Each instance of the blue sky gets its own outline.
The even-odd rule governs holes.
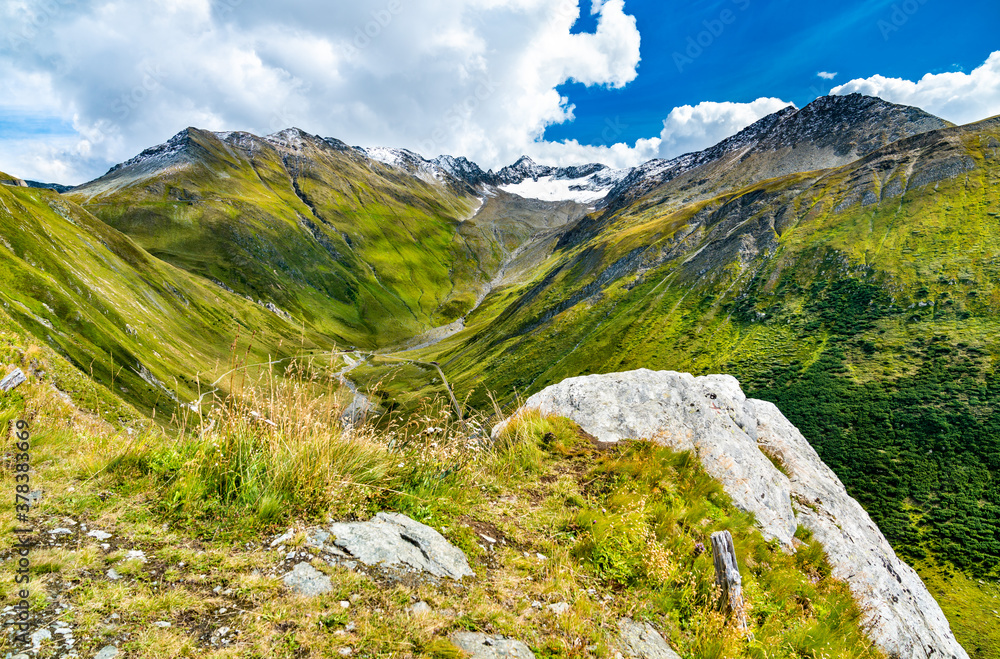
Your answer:
[[[293,126],[358,145],[404,147],[428,157],[444,154],[468,156],[486,168],[499,168],[525,153],[540,162],[565,165],[599,161],[620,168],[707,147],[790,103],[802,107],[821,94],[860,92],[919,107],[959,124],[1000,114],[1000,5],[994,1],[892,0],[822,3],[750,0],[355,0],[349,3],[310,0],[17,0],[0,6],[0,171],[31,179],[77,184],[98,176],[114,165],[190,126],[212,130],[243,130],[263,135]]]
[[[948,2],[942,0],[813,2],[746,0],[705,0],[662,2],[651,0],[630,0],[625,7],[635,18],[643,41],[637,79],[622,89],[567,83],[558,88],[575,106],[575,121],[547,128],[545,138],[552,140],[574,138],[589,144],[609,144],[608,117],[618,117],[625,133],[614,138],[632,141],[658,131],[665,109],[708,101],[750,102],[761,96],[775,96],[802,107],[840,83],[876,75],[917,81],[923,74],[973,70],[1000,46],[1000,3],[987,0]],[[701,34],[708,45],[688,63],[687,49]],[[595,18],[585,13],[573,30],[593,31]],[[733,17],[728,25],[721,24],[720,15],[728,9]],[[820,71],[838,74],[832,81],[818,77]],[[674,59],[680,53],[680,68]]]

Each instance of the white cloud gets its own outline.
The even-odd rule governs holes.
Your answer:
[[[839,74],[836,72],[821,71],[817,73],[817,76],[823,79],[832,80]]]
[[[983,64],[967,74],[962,72],[951,72],[925,75],[917,82],[877,75],[864,79],[856,79],[832,89],[830,94],[847,94],[856,92],[882,98],[891,102],[919,107],[931,113],[958,124],[970,123],[1000,114],[1000,50],[991,54]]]
[[[31,115],[72,127],[71,133],[0,136],[0,169],[24,177],[79,183],[190,125],[213,130],[247,130],[262,135],[291,126],[358,144],[408,147],[429,157],[444,153],[467,156],[487,167],[503,166],[525,153],[542,161],[565,164],[596,160],[621,167],[708,146],[785,104],[772,98],[747,104],[707,103],[672,110],[661,135],[606,147],[542,140],[547,126],[573,120],[574,106],[556,90],[565,81],[620,88],[635,79],[640,58],[640,33],[623,0],[365,0],[332,3],[319,0],[290,0],[277,5],[259,0],[156,0],[145,4],[124,0],[22,0],[0,4],[0,20],[7,37],[0,36],[0,69],[8,72],[0,82],[0,116]],[[582,8],[597,15],[597,28],[592,34],[571,34]],[[610,130],[607,143],[621,133]]]
[[[760,98],[750,103],[712,102],[702,102],[695,106],[686,105],[675,108],[671,111],[664,123],[659,150],[662,157],[669,157],[706,148],[739,131],[760,119],[791,104],[778,98]]]

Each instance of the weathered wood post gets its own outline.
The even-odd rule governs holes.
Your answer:
[[[721,590],[723,606],[725,612],[735,617],[741,629],[746,629],[747,627],[740,572],[739,572],[732,535],[728,530],[712,534],[711,539],[714,565],[716,573],[716,581]]]
[[[0,391],[7,392],[17,387],[28,380],[19,367],[14,370],[0,381]]]

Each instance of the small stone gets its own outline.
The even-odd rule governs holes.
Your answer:
[[[294,529],[289,529],[287,532],[274,538],[270,544],[270,548],[274,548],[287,542],[294,537]]]
[[[111,568],[106,572],[106,576],[110,579],[114,581],[121,579],[121,575],[113,568]]]
[[[348,647],[345,647],[338,649],[338,654],[345,657],[350,656],[353,652],[352,648]]]
[[[571,609],[571,605],[565,602],[556,603],[550,604],[547,607],[548,610],[557,615],[561,615],[564,614]]]
[[[545,561],[549,559],[544,555],[540,553],[536,553],[536,558],[541,561]]]
[[[65,528],[62,527],[54,529],[48,531],[49,534],[55,536],[72,534],[72,530]]]
[[[408,607],[407,611],[412,615],[416,616],[429,614],[432,610],[431,606],[427,602],[419,601],[409,607]]]
[[[120,619],[120,615],[116,613],[112,613],[109,619],[116,620]]]
[[[348,632],[352,632],[356,630],[356,625],[354,621],[349,621],[345,626],[345,631]]]
[[[138,560],[139,562],[146,563],[147,559],[143,551],[141,550],[129,550],[126,554],[123,560],[125,561],[134,560]]]
[[[36,653],[44,641],[51,640],[52,636],[48,629],[40,629],[35,632],[30,637],[33,649]]]
[[[115,659],[118,654],[118,650],[115,646],[107,645],[100,650],[95,656],[94,659]]]
[[[300,562],[288,573],[284,576],[283,580],[286,586],[295,593],[308,596],[316,596],[333,590],[330,578],[319,571],[306,562]]]
[[[87,536],[92,537],[100,541],[106,540],[112,537],[112,534],[103,531],[97,530],[92,530],[87,533]]]
[[[342,609],[348,609],[350,606],[350,602],[346,601],[340,601],[339,604]]]
[[[297,551],[293,550],[287,554],[285,558],[287,560],[291,560],[295,558]]]
[[[326,542],[331,537],[329,533],[321,529],[315,529],[308,532],[306,538],[306,544],[310,547],[322,548]]]
[[[170,628],[173,624],[167,621],[157,621],[152,624],[153,625],[160,628]]]
[[[227,608],[225,607],[221,607],[218,611],[219,614],[223,614],[227,612]]]
[[[217,594],[221,593],[222,589],[222,587],[220,586],[216,586],[213,590],[214,593]]]

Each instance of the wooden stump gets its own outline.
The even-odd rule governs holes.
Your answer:
[[[721,590],[723,607],[724,611],[735,618],[741,629],[747,628],[740,573],[738,567],[733,540],[729,530],[712,534],[711,540],[714,564],[716,573],[716,581]]]
[[[20,369],[17,368],[0,381],[0,391],[7,392],[17,387],[27,381],[26,377]]]

